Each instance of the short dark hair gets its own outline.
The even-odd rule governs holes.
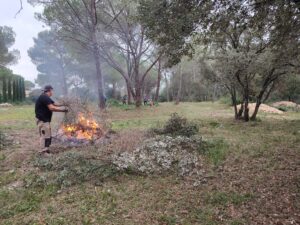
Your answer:
[[[43,90],[44,94],[45,93],[49,91],[54,89],[53,88],[51,85],[46,85]]]

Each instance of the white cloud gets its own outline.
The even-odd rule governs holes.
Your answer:
[[[16,35],[16,42],[12,48],[20,51],[21,58],[19,60],[17,64],[10,66],[14,73],[21,75],[26,78],[25,79],[33,81],[37,77],[38,71],[37,73],[36,67],[31,61],[27,53],[28,49],[33,46],[33,37],[36,37],[39,32],[47,28],[40,22],[34,18],[34,13],[43,11],[41,7],[33,7],[27,3],[27,0],[23,0],[23,10],[15,17],[16,14],[20,8],[20,0],[0,0],[0,26],[4,26],[4,25],[12,27]]]

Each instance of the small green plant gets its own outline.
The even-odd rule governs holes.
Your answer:
[[[180,116],[176,113],[173,113],[170,118],[166,123],[163,128],[155,128],[151,130],[154,133],[161,135],[181,136],[185,136],[190,137],[197,134],[198,132],[198,127],[196,123],[190,122],[185,118]]]
[[[205,198],[206,202],[214,206],[226,206],[229,204],[240,205],[248,201],[254,197],[250,194],[241,194],[232,192],[228,193],[222,192],[215,192],[208,194]]]
[[[229,147],[227,143],[222,139],[214,139],[212,140],[207,140],[203,141],[203,145],[200,146],[199,151],[200,153],[205,155],[208,159],[210,161],[216,166],[218,166],[221,162],[225,160],[227,152],[228,147]]]
[[[216,220],[215,221],[215,216],[213,212],[213,210],[206,208],[204,209],[196,209],[194,213],[195,217],[196,220],[200,222],[204,225],[216,225],[218,224]]]
[[[122,104],[119,100],[115,99],[112,99],[112,98],[108,100],[106,104],[110,106],[117,107],[122,106]]]
[[[160,224],[169,225],[176,225],[177,223],[177,221],[175,217],[171,216],[164,215],[162,216],[161,216],[159,220],[160,222]]]

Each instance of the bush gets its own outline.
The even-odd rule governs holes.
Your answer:
[[[119,100],[111,98],[112,99],[108,99],[107,104],[107,105],[111,106],[116,107],[122,106],[122,104]]]
[[[151,131],[157,134],[162,135],[179,136],[183,136],[190,137],[197,134],[198,132],[198,127],[196,123],[190,122],[185,118],[180,116],[176,113],[175,113],[171,115],[170,119],[166,122],[165,126],[161,129],[155,128],[157,129],[152,129]]]

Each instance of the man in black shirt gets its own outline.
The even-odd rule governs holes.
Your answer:
[[[42,149],[39,153],[50,153],[49,148],[51,144],[51,128],[50,124],[52,116],[52,112],[68,112],[68,110],[66,109],[61,109],[58,107],[65,106],[57,104],[50,98],[53,94],[53,89],[51,85],[46,85],[43,90],[43,92],[39,97],[36,102],[35,107],[35,113],[37,121],[37,125],[39,130],[40,137],[40,141]]]

